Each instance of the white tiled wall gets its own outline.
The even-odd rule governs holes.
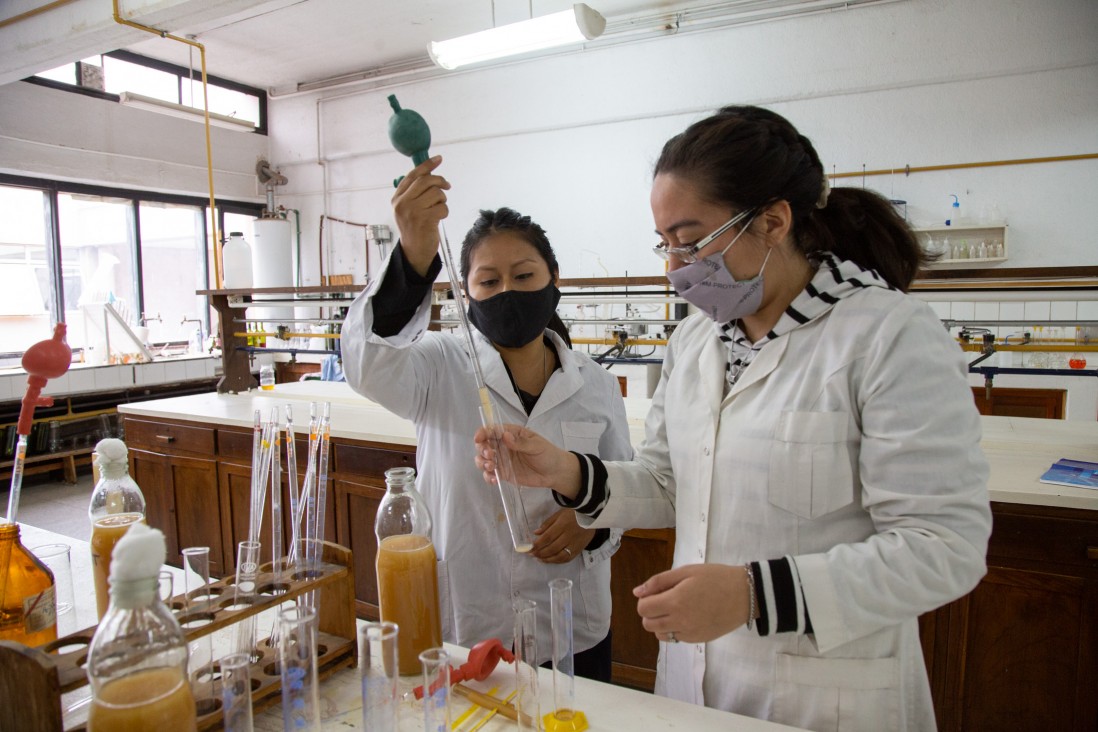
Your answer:
[[[43,391],[44,395],[55,396],[121,389],[134,386],[148,386],[165,383],[173,383],[214,377],[220,365],[220,358],[207,357],[167,360],[145,364],[134,364],[92,367],[74,364],[67,373],[58,378],[49,381]],[[20,368],[0,372],[0,401],[21,399],[27,388],[27,375]]]
[[[944,319],[978,321],[1072,321],[1083,320],[1098,321],[1098,301],[976,301],[929,301],[929,305],[938,317]],[[1098,417],[1098,385],[1093,377],[1018,374],[1014,375],[1000,374],[994,378],[994,386],[1001,387],[1063,389],[1067,391],[1067,419],[1093,421]],[[1075,326],[1015,326],[988,326],[996,338],[996,343],[1002,343],[1009,335],[1012,345],[1020,342],[1022,333],[1029,332],[1034,339],[1042,338],[1064,340],[1074,339],[1078,332]],[[983,365],[1007,367],[1034,367],[1032,354],[1000,351]],[[1089,370],[1098,366],[1098,353],[1085,354]],[[968,378],[973,386],[983,385],[983,376],[971,373]],[[1068,354],[1047,353],[1044,358],[1054,367],[1053,358],[1065,358]],[[1090,327],[1089,335],[1091,343],[1098,343],[1098,327]],[[960,327],[953,327],[950,332],[956,336]],[[980,354],[970,352],[972,361]]]

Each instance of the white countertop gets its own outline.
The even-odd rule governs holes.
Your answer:
[[[574,686],[576,707],[585,713],[591,732],[621,732],[627,730],[642,732],[789,732],[795,728],[674,700],[647,693],[577,677]],[[363,730],[360,676],[357,669],[343,669],[320,684],[322,730]],[[486,680],[464,682],[473,689],[504,699],[514,688],[514,666],[501,662]],[[465,698],[454,694],[451,698],[451,714],[455,731],[471,730],[490,715],[487,711],[473,705]],[[419,702],[406,700],[399,707],[399,729],[405,732],[423,730],[423,725]],[[282,706],[276,705],[257,714],[254,723],[255,732],[283,732]],[[539,668],[539,697],[543,716],[553,710],[552,670]],[[515,723],[495,714],[479,729],[485,732],[501,732],[515,730]],[[455,667],[467,659],[467,649],[446,644]],[[405,692],[422,681],[415,677],[405,677],[400,680],[400,692]]]
[[[331,403],[332,435],[342,438],[411,446],[416,444],[414,427],[411,422],[395,416],[375,403],[357,394],[345,383],[310,381],[277,385],[273,391],[254,391],[238,394],[206,394],[121,405],[118,411],[130,415],[183,420],[251,428],[255,408],[266,418],[272,408],[294,403],[295,428],[298,432],[307,433],[309,401],[327,401]],[[991,501],[1098,510],[1098,490],[1040,483],[1038,479],[1057,459],[1066,458],[1098,462],[1098,422],[1091,422],[999,417],[982,417],[983,437],[981,444],[991,465],[989,490]],[[632,444],[638,445],[644,437],[644,419],[650,404],[650,399],[625,398]]]

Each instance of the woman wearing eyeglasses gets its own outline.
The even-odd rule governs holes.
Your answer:
[[[646,426],[646,438],[631,462],[612,462],[556,448],[528,429],[507,427],[517,478],[525,485],[551,487],[559,504],[576,508],[588,526],[676,527],[674,567],[634,588],[645,627],[663,642],[657,670],[658,694],[812,730],[933,730],[935,722],[916,618],[970,591],[984,573],[990,522],[986,462],[979,448],[980,428],[961,353],[927,305],[905,294],[925,258],[909,229],[884,198],[862,189],[829,188],[816,150],[786,119],[765,109],[729,106],[667,142],[656,165],[650,202],[672,285],[701,312],[685,319],[670,340]],[[483,430],[477,436],[479,467],[494,468]]]
[[[442,158],[435,157],[419,165],[402,180],[393,197],[394,212],[401,237],[379,277],[354,301],[344,322],[342,343],[345,374],[351,387],[416,425],[418,485],[433,518],[432,537],[439,559],[438,573],[443,640],[470,647],[491,637],[510,642],[514,625],[513,602],[518,596],[537,602],[538,653],[542,662],[552,657],[549,581],[561,577],[573,580],[575,673],[608,682],[611,674],[610,559],[620,545],[621,530],[580,528],[573,510],[559,507],[546,492],[525,494],[523,504],[535,538],[530,553],[515,553],[499,494],[483,484],[471,459],[470,438],[480,424],[477,385],[463,338],[455,333],[429,331],[432,284],[440,272],[438,223],[448,215],[446,179],[436,172]],[[528,425],[567,449],[597,453],[609,459],[627,459],[633,454],[618,380],[584,354],[573,351],[557,312],[559,264],[544,230],[527,216],[503,208],[481,212],[461,244],[460,265],[478,357],[499,418]]]

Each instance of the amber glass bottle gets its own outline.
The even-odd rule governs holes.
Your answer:
[[[54,577],[50,570],[21,544],[19,524],[6,523],[0,525],[0,640],[16,641],[28,646],[37,646],[57,639],[57,631]]]

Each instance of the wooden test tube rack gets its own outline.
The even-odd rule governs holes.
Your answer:
[[[319,590],[318,675],[322,680],[345,667],[354,665],[357,655],[357,643],[353,559],[349,549],[330,542],[324,542],[322,562],[315,576],[307,576],[303,569],[283,573],[282,580],[276,588],[271,564],[261,566],[254,601],[246,607],[234,607],[234,576],[213,582],[205,589],[212,597],[208,611],[183,614],[177,616],[182,623],[203,619],[210,620],[203,625],[184,629],[188,642],[215,632],[246,618],[278,606],[307,592]],[[62,732],[61,694],[88,685],[85,667],[90,643],[96,628],[90,627],[36,648],[0,641],[0,697],[21,702],[0,710],[0,729],[27,732]],[[251,666],[253,710],[257,712],[278,702],[281,696],[281,677],[278,659],[279,648],[269,645],[266,639],[257,644],[258,659]],[[220,729],[222,725],[221,699],[198,699],[198,731]],[[170,600],[172,610],[182,610],[186,605],[186,595],[177,595]],[[86,728],[82,725],[69,730],[79,732]]]

